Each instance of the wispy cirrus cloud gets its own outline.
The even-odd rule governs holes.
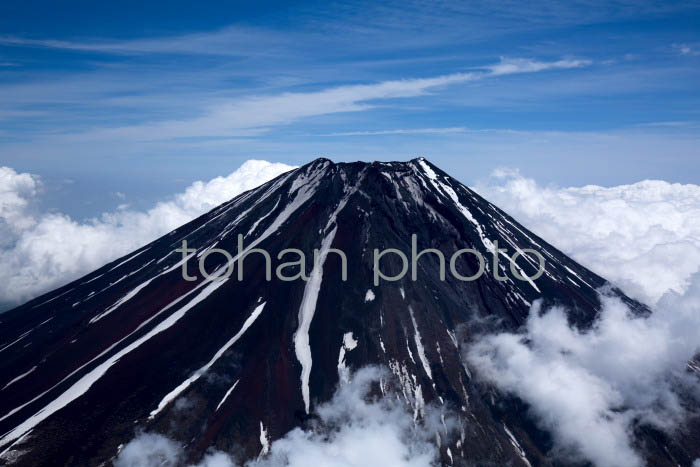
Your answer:
[[[185,119],[150,122],[115,128],[98,129],[78,136],[89,139],[108,139],[153,140],[179,138],[231,136],[253,136],[272,126],[289,124],[304,118],[339,113],[364,111],[374,107],[375,102],[422,96],[444,87],[513,74],[577,68],[591,64],[591,60],[563,60],[548,62],[526,59],[502,59],[500,63],[483,67],[486,71],[460,72],[425,78],[389,80],[370,84],[345,85],[309,92],[290,92],[265,96],[259,96],[236,99],[223,99],[200,110],[200,115]]]
[[[19,47],[35,47],[121,55],[170,54],[234,55],[269,52],[271,47],[298,46],[302,44],[313,46],[319,39],[336,44],[352,45],[359,48],[383,49],[424,48],[456,41],[481,42],[486,37],[491,38],[515,32],[552,29],[558,27],[664,14],[698,8],[691,2],[622,1],[608,2],[601,0],[562,3],[549,0],[540,0],[527,3],[486,1],[474,4],[449,0],[436,5],[411,0],[400,2],[373,2],[357,1],[345,2],[342,9],[302,5],[295,8],[300,20],[295,22],[293,30],[267,25],[243,26],[238,18],[231,18],[230,25],[211,30],[150,37],[138,37],[123,39],[93,37],[68,39],[57,38],[35,38],[18,35],[6,35],[0,38],[0,45]]]
[[[700,46],[697,44],[673,44],[673,49],[681,55],[688,56],[696,56],[700,55]]]
[[[457,127],[435,127],[431,128],[401,128],[382,130],[370,130],[364,131],[360,130],[354,131],[328,133],[314,136],[336,137],[355,136],[379,136],[402,135],[452,135],[475,134],[487,134],[512,135],[528,135],[530,132],[504,128],[481,128]]]
[[[0,36],[0,45],[5,46],[54,49],[122,55],[165,54],[181,54],[216,55],[232,56],[257,54],[274,55],[274,48],[283,44],[282,36],[266,30],[264,34],[253,28],[230,26],[219,30],[194,33],[157,37],[116,40],[96,38],[85,40],[35,39],[17,36]]]
[[[437,134],[445,134],[464,133],[470,131],[467,127],[447,127],[445,128],[420,128],[398,129],[371,131],[363,131],[335,132],[319,136],[370,136],[393,135],[406,135]]]
[[[501,62],[487,67],[490,71],[491,76],[525,73],[530,73],[550,70],[578,68],[588,66],[592,64],[592,60],[582,59],[564,59],[556,61],[546,62],[522,58],[509,58],[501,57]]]
[[[79,138],[94,139],[128,138],[132,140],[154,140],[161,139],[230,136],[249,136],[258,134],[267,127],[287,124],[304,118],[336,113],[361,111],[371,109],[374,101],[420,96],[440,87],[480,79],[483,74],[470,72],[445,75],[430,78],[394,80],[370,84],[339,86],[311,92],[286,93],[235,99],[223,99],[201,110],[198,117],[176,120],[168,120],[114,128],[100,129],[79,135]]]
[[[637,126],[642,127],[647,127],[676,128],[680,129],[689,128],[696,128],[700,127],[700,121],[659,121],[657,122],[650,122],[637,125]]]

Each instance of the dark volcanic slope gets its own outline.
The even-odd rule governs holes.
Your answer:
[[[465,422],[463,439],[449,446],[455,465],[549,465],[545,453],[551,445],[547,435],[534,428],[522,404],[476,382],[459,357],[459,346],[467,344],[476,322],[494,329],[515,329],[525,321],[531,303],[539,298],[569,306],[574,322],[586,326],[595,316],[600,303],[594,289],[606,282],[532,234],[503,212],[421,158],[405,163],[337,164],[322,158],[242,195],[131,254],[61,288],[0,316],[0,448],[2,461],[30,466],[99,465],[115,457],[118,446],[132,439],[136,428],[163,433],[184,442],[190,460],[197,461],[210,445],[222,450],[243,449],[248,457],[260,453],[260,426],[274,439],[304,422],[316,403],[329,399],[339,381],[339,353],[348,332],[359,344],[344,357],[350,369],[373,363],[386,365],[398,378],[407,404],[444,403],[457,409]],[[430,254],[419,259],[418,278],[372,285],[373,248],[397,248],[409,254],[413,232],[418,236],[418,249],[437,248],[449,255],[462,248],[476,248],[489,260],[486,273],[476,282],[459,282],[448,273],[445,282],[439,280],[437,256]],[[266,281],[262,255],[254,254],[245,259],[244,278],[203,282],[196,262],[206,250],[219,247],[235,254],[238,233],[243,234],[246,247],[265,248],[273,257],[273,269],[281,263],[275,256],[285,248],[300,248],[307,256],[310,281]],[[519,248],[534,248],[546,258],[546,273],[534,283],[512,279],[508,258]],[[658,434],[647,434],[643,444],[658,465],[688,465],[692,456]],[[348,263],[348,281],[342,282],[339,256],[332,254],[311,273],[313,248],[344,250]],[[508,252],[501,256],[501,271],[511,279],[495,281],[488,247],[495,241]],[[186,262],[189,273],[200,278],[191,282],[182,278],[179,246],[184,238],[195,251]],[[227,264],[224,255],[212,254],[206,261],[207,271],[222,274]],[[476,258],[465,254],[456,267],[464,275],[477,271]],[[402,264],[389,254],[382,261],[383,272],[397,272]],[[192,405],[185,418],[174,406],[184,396]],[[536,269],[527,257],[517,261],[529,275]]]

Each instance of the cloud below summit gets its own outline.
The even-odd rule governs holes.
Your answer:
[[[602,296],[602,311],[591,329],[581,330],[569,327],[566,310],[560,307],[544,310],[535,302],[523,331],[516,333],[504,333],[482,336],[467,354],[467,359],[480,376],[503,391],[516,395],[528,404],[541,427],[552,433],[556,445],[554,453],[564,457],[585,459],[597,466],[641,467],[645,463],[634,442],[634,429],[639,423],[652,425],[672,433],[682,426],[688,415],[686,404],[696,407],[700,397],[697,374],[686,372],[688,363],[700,350],[700,187],[652,180],[622,186],[544,187],[512,170],[499,170],[491,182],[477,187],[477,191],[539,235],[597,273],[619,285],[624,291],[652,305],[653,312],[648,318],[635,317],[626,305],[616,298]]]
[[[60,286],[142,246],[243,192],[253,188],[294,167],[283,164],[251,160],[226,177],[218,177],[206,182],[198,181],[190,185],[185,191],[157,204],[147,211],[134,211],[127,208],[104,213],[100,217],[80,222],[60,213],[37,214],[32,208],[41,189],[41,179],[36,176],[18,172],[6,167],[0,167],[0,253],[3,259],[0,265],[0,304],[16,304]]]
[[[483,336],[467,353],[466,358],[479,375],[503,391],[517,396],[527,403],[541,427],[552,433],[555,444],[555,454],[568,459],[584,458],[597,466],[640,467],[645,464],[635,447],[633,431],[637,423],[652,425],[671,433],[679,429],[689,414],[685,407],[689,400],[694,408],[700,400],[699,375],[686,371],[688,362],[700,351],[700,274],[695,274],[684,296],[671,291],[663,296],[649,317],[634,317],[626,305],[617,298],[603,296],[601,313],[591,329],[583,331],[570,327],[565,310],[559,306],[545,311],[537,301],[531,310],[523,333],[505,333]]]
[[[498,170],[491,182],[475,187],[478,192],[511,215],[528,228],[582,264],[621,287],[627,293],[650,304],[655,303],[667,291],[683,292],[689,284],[690,278],[700,267],[700,186],[675,184],[657,180],[648,180],[629,185],[610,187],[593,186],[575,187],[543,186],[513,170]]]
[[[668,290],[682,292],[687,288],[691,275],[700,269],[700,186],[648,181],[608,188],[595,186],[562,188],[541,186],[516,172],[502,170],[491,183],[475,187],[479,192],[539,235],[597,273],[621,286],[628,293],[653,305]],[[231,175],[193,184],[185,191],[157,204],[147,212],[121,209],[84,222],[78,222],[61,213],[36,213],[34,204],[42,189],[41,178],[7,168],[0,169],[0,227],[3,261],[0,267],[0,302],[15,304],[65,283],[141,246],[242,192],[268,180],[293,167],[261,161],[249,161]]]
[[[392,397],[369,397],[371,386],[379,384],[380,378],[391,379],[388,371],[372,366],[358,369],[346,383],[339,386],[331,400],[318,406],[316,410],[317,418],[313,424],[305,429],[297,428],[270,443],[266,457],[242,462],[230,454],[218,451],[208,453],[195,467],[307,467],[317,465],[327,467],[385,467],[389,466],[406,467],[431,467],[438,464],[439,451],[435,444],[436,436],[441,436],[443,440],[449,440],[455,435],[458,425],[453,415],[441,407],[425,406],[426,416],[416,421],[405,403]],[[183,449],[180,444],[159,434],[146,433],[139,435],[123,447],[114,463],[115,467],[149,467],[182,465]]]

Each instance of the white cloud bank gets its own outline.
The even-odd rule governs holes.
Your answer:
[[[438,464],[439,452],[436,446],[436,432],[445,440],[455,433],[457,427],[453,418],[448,416],[442,423],[440,409],[436,407],[426,407],[426,418],[416,421],[407,406],[393,397],[369,397],[370,389],[382,378],[387,379],[388,373],[378,367],[366,367],[357,371],[346,384],[340,386],[331,400],[316,409],[317,420],[307,431],[297,428],[270,444],[268,453],[264,456],[241,464],[231,456],[221,452],[210,453],[195,467],[233,467],[240,465],[247,467],[307,467],[311,466],[338,467],[430,467]],[[183,454],[182,446],[163,436],[155,434],[142,434],[127,444],[120,452],[114,462],[114,467],[148,467],[180,465]]]
[[[181,459],[182,455],[181,449],[178,444],[164,436],[158,434],[146,433],[142,433],[123,447],[120,451],[118,456],[113,463],[114,467],[165,467],[177,465]]]
[[[543,187],[513,171],[497,172],[497,182],[476,187],[479,192],[541,236],[599,274],[615,283],[633,296],[653,305],[667,290],[683,291],[688,285],[690,276],[700,268],[700,186],[672,184],[661,181],[648,181],[608,188],[593,186],[564,188]],[[0,166],[0,251],[3,259],[0,263],[0,302],[18,303],[67,282],[160,236],[240,193],[289,170],[290,166],[259,161],[248,161],[234,173],[205,182],[195,182],[185,191],[145,212],[121,209],[84,223],[77,222],[64,214],[37,214],[32,209],[32,202],[41,192],[41,180],[35,176]]]
[[[603,310],[591,330],[582,331],[569,327],[564,309],[542,310],[536,301],[523,332],[482,336],[465,356],[483,379],[527,402],[541,427],[552,433],[556,444],[555,454],[585,459],[600,467],[641,467],[644,463],[634,444],[633,430],[637,423],[650,424],[671,432],[681,426],[688,413],[683,401],[694,400],[692,409],[696,409],[700,398],[699,376],[686,372],[687,364],[700,350],[700,186],[651,181],[608,188],[593,186],[574,188],[543,187],[511,170],[496,172],[496,183],[477,187],[478,191],[532,230],[599,274],[621,286],[625,291],[652,305],[653,313],[647,318],[634,317],[626,306],[617,299],[602,295]]]
[[[520,334],[505,333],[484,336],[469,350],[466,357],[478,374],[504,391],[514,394],[528,403],[541,426],[553,434],[560,455],[575,456],[589,460],[599,467],[639,467],[645,464],[634,448],[633,427],[639,422],[653,425],[671,432],[680,426],[687,414],[682,400],[694,400],[694,408],[700,400],[700,388],[698,375],[687,372],[687,362],[700,351],[700,274],[695,274],[684,296],[670,291],[662,297],[649,317],[634,317],[626,305],[616,298],[603,296],[603,307],[600,317],[590,330],[580,331],[569,327],[564,309],[556,307],[542,312],[539,301],[534,304],[524,332]]]
[[[83,223],[78,222],[63,214],[36,214],[31,210],[33,200],[40,192],[41,182],[38,177],[0,166],[0,281],[0,302],[18,303],[66,283],[140,247],[245,191],[253,188],[293,168],[284,164],[250,160],[226,177],[217,177],[207,182],[197,181],[168,201],[159,202],[150,210],[143,212],[121,209]]]
[[[478,192],[513,216],[531,230],[595,272],[619,286],[629,294],[652,305],[668,290],[683,292],[689,284],[690,277],[700,269],[700,186],[675,184],[656,180],[648,180],[633,184],[607,188],[598,186],[573,187],[569,188],[544,187],[512,170],[500,170],[495,173],[496,182],[475,187]]]

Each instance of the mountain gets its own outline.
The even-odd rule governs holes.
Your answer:
[[[610,285],[523,227],[505,213],[421,157],[408,162],[338,163],[321,158],[241,195],[125,257],[0,316],[0,463],[26,466],[107,465],[138,430],[165,434],[185,444],[188,462],[197,462],[210,446],[254,459],[266,443],[314,420],[314,407],[330,398],[348,370],[375,364],[389,368],[407,405],[418,414],[427,403],[453,407],[463,425],[461,436],[440,446],[445,465],[550,465],[551,436],[537,427],[523,402],[503,394],[474,376],[460,354],[482,332],[515,331],[524,324],[534,300],[566,306],[572,325],[589,327],[602,307],[596,289]],[[463,281],[448,268],[442,281],[439,255],[427,253],[418,258],[415,281],[410,272],[399,280],[375,282],[375,250],[398,249],[410,257],[413,237],[418,251],[430,248],[443,252],[447,262],[460,249],[472,249],[484,255],[484,273],[475,281]],[[690,465],[700,454],[700,446],[690,433],[674,438],[646,427],[637,433],[640,448],[651,465]],[[298,260],[298,252],[277,256],[285,249],[299,249],[306,257],[308,280],[281,280],[276,272],[282,263]],[[455,257],[454,270],[465,276],[479,272],[478,255],[468,252]],[[397,254],[381,256],[381,271],[387,276],[397,276],[403,266]],[[515,254],[529,248],[544,258],[544,273],[535,280],[518,280],[513,271],[532,276],[539,268],[535,253]],[[240,240],[249,254],[227,279],[228,261],[236,258]],[[614,288],[610,289],[640,315],[649,311]],[[271,278],[267,281],[265,256],[251,249],[263,249],[271,255]],[[498,268],[491,253],[496,243],[503,250]],[[203,280],[198,261],[206,256],[203,269],[216,280]],[[300,270],[296,266],[281,268],[287,278]],[[343,259],[334,249],[345,253],[347,278],[343,280]],[[185,416],[180,408],[183,400],[190,406]],[[183,239],[193,251],[182,253]],[[314,263],[314,249],[320,250],[319,260]]]

